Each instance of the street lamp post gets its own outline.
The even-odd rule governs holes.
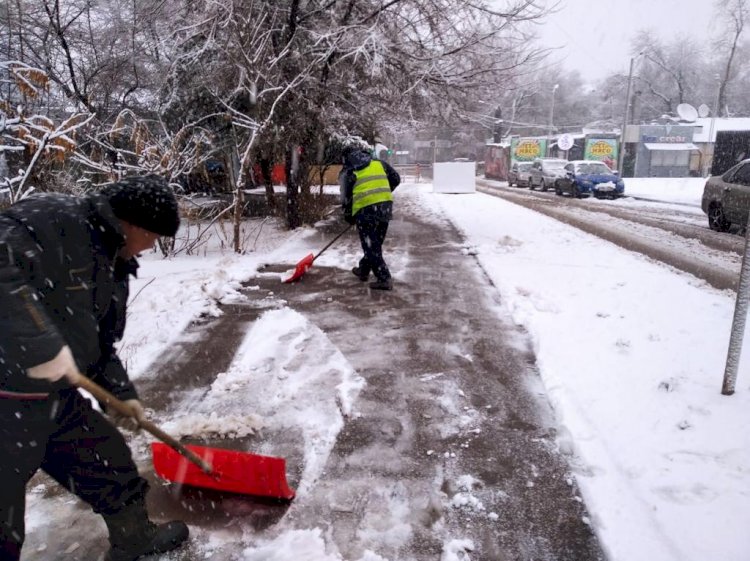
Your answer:
[[[554,129],[553,123],[554,115],[555,93],[558,88],[559,88],[559,84],[555,84],[552,89],[552,96],[550,108],[549,123],[548,137],[547,154],[545,155],[550,156],[551,152],[552,137]]]
[[[625,147],[625,134],[627,125],[631,100],[632,84],[633,74],[635,61],[642,55],[644,54],[644,50],[631,58],[628,79],[625,101],[623,120],[621,132],[620,143],[618,157],[618,171],[622,177],[623,170]]]
[[[707,157],[703,174],[705,178],[710,175],[710,171],[713,165],[715,153],[716,143],[714,136],[716,123],[716,119],[718,115],[719,107],[719,100],[721,89],[720,77],[717,73],[716,78],[719,83],[717,87],[717,91],[712,114],[707,142],[706,151],[708,150],[708,146],[711,145],[711,158],[710,163]]]

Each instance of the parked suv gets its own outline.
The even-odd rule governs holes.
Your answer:
[[[508,173],[508,185],[511,186],[515,185],[519,187],[525,187],[529,185],[530,170],[532,166],[532,162],[514,162],[511,167]]]
[[[736,165],[720,176],[713,176],[708,179],[705,185],[702,200],[702,208],[708,217],[709,226],[713,231],[726,232],[735,224],[742,228],[747,226],[748,213],[750,209],[750,159],[746,159]]]
[[[540,187],[542,191],[546,191],[555,184],[556,179],[567,176],[564,167],[567,163],[567,160],[552,158],[537,158],[534,161],[530,170],[529,187],[533,190],[536,186]]]

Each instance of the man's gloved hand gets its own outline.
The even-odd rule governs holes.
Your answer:
[[[106,412],[114,424],[119,427],[133,431],[136,431],[140,429],[140,423],[146,420],[145,410],[138,399],[131,399],[123,402],[130,410],[132,412],[132,416],[127,416],[122,414],[111,407],[106,407]]]
[[[66,378],[69,383],[76,385],[80,375],[70,348],[66,344],[52,360],[27,369],[27,374],[30,378],[42,380],[47,380],[51,382],[56,382],[62,378]]]

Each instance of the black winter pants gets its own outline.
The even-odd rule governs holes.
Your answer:
[[[359,263],[359,269],[364,274],[368,274],[372,271],[378,280],[383,281],[390,279],[391,275],[382,255],[382,248],[388,229],[389,221],[380,219],[376,216],[361,212],[354,216],[364,254]]]
[[[26,484],[40,467],[60,484],[89,504],[95,512],[105,515],[116,514],[126,505],[144,499],[148,486],[147,482],[139,476],[128,447],[121,433],[76,390],[65,390],[51,394],[45,399],[17,399],[0,397],[0,561],[13,561],[18,560],[25,535],[24,513]]]

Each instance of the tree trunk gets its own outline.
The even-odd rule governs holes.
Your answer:
[[[244,204],[244,196],[241,181],[239,181],[236,165],[236,151],[234,147],[230,147],[227,154],[225,155],[226,167],[228,173],[230,184],[234,190],[233,234],[233,248],[236,253],[241,253],[241,246],[240,231],[242,212]]]
[[[719,90],[718,101],[718,112],[717,116],[721,117],[724,113],[726,117],[726,90],[731,78],[731,69],[736,52],[739,39],[744,27],[744,20],[742,12],[744,8],[744,1],[738,8],[738,13],[735,17],[735,25],[733,41],[728,56],[727,60],[721,80]]]
[[[289,145],[286,150],[285,159],[287,202],[286,216],[287,218],[287,224],[290,229],[295,229],[301,225],[299,206],[299,197],[296,178],[296,166],[292,164],[295,156],[296,147]]]
[[[235,253],[242,253],[241,240],[241,228],[242,213],[244,205],[244,195],[243,190],[239,184],[238,184],[235,191],[235,201],[233,226],[234,248]]]

